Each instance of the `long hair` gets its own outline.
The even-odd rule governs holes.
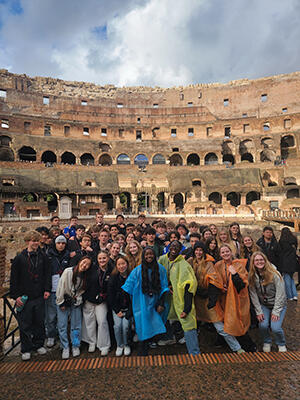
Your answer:
[[[265,264],[265,265],[260,274],[262,278],[262,285],[265,286],[272,282],[274,278],[275,273],[276,274],[282,279],[281,275],[280,274],[276,269],[269,261],[265,255],[265,254],[259,251],[255,251],[251,257],[250,262],[249,275],[248,277],[250,286],[254,286],[255,282],[255,276],[257,272],[256,268],[254,265],[254,258],[258,255],[259,255],[264,258]]]
[[[288,227],[283,227],[281,231],[281,235],[279,241],[279,243],[286,242],[297,247],[297,238],[293,234]]]
[[[210,238],[209,238],[205,241],[206,253],[212,256],[215,260],[215,261],[219,261],[220,259],[218,244],[217,240],[214,236]],[[209,246],[212,241],[215,241],[216,243],[216,248],[213,250],[210,249]]]
[[[142,290],[143,294],[151,295],[152,294],[160,294],[161,290],[161,284],[160,280],[159,267],[156,258],[155,253],[151,247],[147,247],[143,250],[142,257],[141,271],[142,275]],[[154,257],[153,262],[149,263],[145,260],[145,252],[151,250],[153,253]],[[150,275],[149,272],[150,269],[151,273]],[[149,274],[151,277],[150,279]]]
[[[229,234],[231,239],[233,240],[232,235],[232,233],[230,229],[231,227],[236,226],[238,227],[237,240],[240,242],[238,243],[242,243],[243,236],[242,235],[240,231],[240,225],[236,222],[234,222],[230,224],[229,229]]]
[[[245,259],[247,259],[249,254],[250,257],[254,252],[256,252],[260,251],[260,249],[258,245],[254,242],[253,238],[249,235],[245,235],[243,238],[244,240],[247,236],[248,237],[252,240],[252,245],[250,249],[248,249],[245,245],[243,241],[241,245],[240,258]]]
[[[125,249],[125,253],[129,263],[130,270],[132,270],[136,267],[141,264],[142,260],[142,254],[143,250],[139,242],[135,240],[133,240],[127,245]],[[130,252],[129,247],[131,243],[135,243],[138,248],[138,252],[134,257]]]
[[[119,272],[117,268],[117,264],[119,259],[123,259],[126,262],[127,266],[126,274],[126,278],[128,277],[130,273],[130,269],[129,262],[127,257],[123,255],[118,255],[115,261],[115,266],[111,274],[112,275],[117,275]]]
[[[87,289],[86,288],[87,272],[88,271],[85,271],[81,273],[79,271],[79,266],[82,261],[86,259],[90,260],[90,261],[92,265],[92,261],[91,257],[87,256],[83,256],[76,265],[73,270],[72,282],[75,288],[76,286],[78,276],[81,280],[81,284],[80,285],[83,290]]]
[[[230,235],[227,229],[224,228],[220,230],[217,239],[217,241],[219,249],[224,245],[226,244],[229,247],[233,254],[233,256],[235,256],[237,249],[235,245],[231,239]],[[228,241],[224,242],[220,239],[220,234],[225,232],[227,235],[227,240]]]

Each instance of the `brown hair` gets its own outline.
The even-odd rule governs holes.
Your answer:
[[[276,269],[269,261],[265,255],[265,254],[259,251],[255,251],[251,257],[250,262],[249,275],[248,277],[250,286],[254,286],[255,280],[255,275],[257,271],[255,266],[254,265],[254,260],[257,255],[259,255],[264,258],[265,264],[265,265],[263,269],[262,268],[262,273],[260,274],[263,278],[262,285],[265,286],[272,282],[274,278],[275,273],[276,274],[282,279],[281,275],[280,274]]]
[[[25,232],[24,238],[25,242],[34,241],[40,241],[41,239],[41,234],[39,232],[35,231],[30,231],[26,233]]]
[[[139,242],[135,240],[133,240],[126,246],[125,251],[125,253],[129,263],[130,270],[132,270],[136,267],[141,264],[142,260],[142,248]],[[132,243],[136,244],[136,245],[138,248],[138,252],[136,256],[134,256],[130,253],[129,248],[130,244],[132,244]]]

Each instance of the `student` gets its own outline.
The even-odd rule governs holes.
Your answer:
[[[199,231],[199,224],[194,221],[193,221],[189,223],[188,227],[189,231],[189,235],[193,233],[197,233],[197,234],[201,233]]]
[[[197,327],[195,307],[193,298],[197,289],[197,281],[192,267],[183,257],[180,253],[182,245],[179,241],[173,241],[170,246],[169,253],[160,257],[159,262],[166,268],[171,294],[172,292],[170,311],[168,317],[169,320],[179,320],[183,330],[187,348],[189,354],[195,355],[200,353],[197,334]]]
[[[55,245],[49,249],[48,254],[49,261],[51,270],[52,282],[52,286],[51,293],[50,297],[46,300],[45,305],[45,322],[47,341],[47,347],[52,348],[55,343],[55,339],[57,335],[57,315],[56,296],[56,292],[59,280],[63,272],[69,265],[70,257],[70,253],[66,247],[67,243],[65,236],[59,235],[55,240]]]
[[[139,265],[141,264],[142,258],[142,254],[143,250],[139,243],[135,240],[133,240],[126,246],[125,250],[125,254],[127,258],[129,263],[129,267],[130,271],[131,271]]]
[[[109,262],[112,269],[114,269],[115,265],[115,262],[118,257],[120,253],[120,244],[117,242],[113,242],[111,245],[109,252],[110,259]]]
[[[272,339],[270,333],[270,329],[275,337],[275,342],[278,346],[278,352],[287,352],[284,332],[282,328],[283,321],[286,311],[286,297],[285,293],[284,282],[280,274],[276,269],[268,260],[266,256],[261,252],[255,252],[252,256],[250,261],[249,282],[250,294],[252,302],[255,308],[257,319],[259,323],[259,329],[263,342],[263,352],[270,352],[271,350]]]
[[[113,313],[114,331],[117,344],[116,355],[118,357],[122,355],[124,350],[124,356],[129,356],[131,352],[131,348],[128,344],[128,338],[132,313],[130,298],[129,294],[125,292],[122,288],[130,272],[128,260],[125,256],[119,255],[116,260],[115,267],[111,274],[108,284],[107,295],[107,301]]]
[[[99,243],[100,251],[107,250],[110,248],[109,237],[109,231],[105,229],[103,229],[100,231],[99,238]]]
[[[217,239],[219,250],[223,244],[229,246],[232,252],[234,258],[236,258],[237,254],[237,250],[236,246],[231,239],[228,231],[224,228],[220,229],[218,238]]]
[[[40,233],[41,237],[39,246],[41,251],[46,255],[52,240],[49,236],[49,230],[47,227],[43,226],[36,228],[36,231]]]
[[[190,247],[189,241],[188,238],[188,230],[184,224],[180,223],[176,226],[176,229],[178,232],[180,236],[180,241],[186,248]]]
[[[182,248],[181,254],[187,259],[191,257],[192,257],[194,245],[201,240],[201,235],[198,233],[192,233],[191,232],[189,241],[190,245],[191,246],[186,249],[183,245]]]
[[[95,224],[101,229],[99,230],[103,229],[104,225],[104,216],[102,212],[97,212],[96,215],[95,220]]]
[[[165,293],[169,291],[166,271],[156,260],[156,255],[152,247],[146,247],[143,252],[142,259],[142,263],[131,272],[125,283],[122,287],[124,291],[130,294],[132,301],[132,307],[136,331],[139,341],[139,355],[144,356],[148,355],[148,341],[159,334],[166,332],[165,324],[168,308],[165,302]]]
[[[138,217],[138,223],[137,225],[143,229],[141,230],[144,230],[150,225],[146,223],[146,216],[144,214],[140,214]]]
[[[79,240],[79,244],[80,248],[73,253],[75,253],[73,257],[71,257],[70,262],[70,266],[74,266],[78,264],[79,260],[84,256],[87,256],[91,258],[94,263],[95,259],[95,254],[91,246],[91,236],[87,233],[83,233],[82,237]],[[71,252],[70,257],[72,254]]]
[[[50,228],[49,229],[53,228],[54,227],[59,228],[61,232],[60,223],[60,218],[57,216],[52,216],[50,220],[51,224]]]
[[[46,349],[44,348],[45,332],[44,322],[45,316],[45,301],[50,297],[51,291],[51,271],[48,258],[40,251],[39,246],[41,236],[37,231],[30,231],[23,236],[27,246],[23,251],[14,258],[12,262],[10,284],[10,295],[16,302],[16,307],[23,307],[23,309],[17,312],[17,319],[20,331],[21,350],[23,362],[29,360],[32,352],[36,350],[40,354],[46,354]],[[27,301],[23,303],[22,296],[27,296]]]
[[[99,250],[100,250],[99,245],[99,239],[100,229],[101,231],[100,225],[94,225],[88,230],[88,234],[92,235],[91,236],[91,246],[95,254],[98,254]]]
[[[87,272],[91,266],[91,259],[85,256],[80,259],[78,263],[74,268],[70,267],[65,269],[58,283],[56,294],[57,313],[59,338],[63,349],[62,352],[62,359],[68,359],[70,355],[69,349],[68,332],[68,321],[70,317],[71,331],[72,353],[73,357],[80,356],[81,328],[82,318],[81,314],[82,296],[86,289],[87,285]]]
[[[85,232],[85,227],[82,225],[76,225],[75,230],[75,236],[72,236],[68,241],[68,249],[70,252],[70,256],[73,257],[75,256],[76,251],[80,250],[80,245],[81,239],[83,235]]]
[[[76,235],[76,231],[75,228],[78,222],[78,217],[76,216],[72,216],[70,219],[70,224],[66,227],[64,228],[63,233],[67,238],[68,238],[72,237]]]
[[[109,263],[109,253],[105,250],[101,250],[97,256],[97,262],[93,266],[88,275],[87,284],[87,289],[84,295],[82,334],[82,340],[89,344],[88,352],[94,352],[97,346],[101,353],[101,356],[107,356],[111,345],[108,321],[107,318],[107,287],[112,269]]]
[[[210,238],[205,242],[206,253],[210,255],[215,261],[213,262],[216,262],[220,260],[219,250],[217,241],[215,237],[214,236]]]
[[[154,251],[157,259],[159,257],[163,254],[163,250],[164,246],[160,244],[156,241],[156,231],[154,228],[148,227],[145,232],[146,234],[146,246],[149,247],[153,248]]]
[[[110,230],[111,242],[115,241],[117,236],[118,236],[119,233],[121,233],[119,229],[119,226],[116,224],[114,224],[110,226]]]
[[[240,231],[240,227],[238,223],[236,222],[234,222],[230,224],[229,229],[229,234],[231,239],[235,245],[237,250],[238,251],[236,253],[238,258],[240,255],[240,250],[243,239],[243,238]]]
[[[273,231],[273,228],[269,226],[265,226],[263,229],[263,233],[262,236],[256,243],[260,248],[262,252],[266,255],[271,264],[275,265],[278,268],[280,261],[280,251],[279,246]]]
[[[216,237],[217,239],[218,233],[218,229],[216,225],[215,224],[211,224],[210,223],[209,228],[212,233],[215,239]]]
[[[126,243],[125,236],[122,234],[118,234],[116,237],[115,241],[119,243],[120,247],[120,253],[124,253],[125,247],[126,247]]]
[[[119,233],[120,233],[124,235],[126,235],[126,228],[125,219],[123,215],[122,214],[118,214],[116,217],[116,224],[119,230],[118,234]]]
[[[256,245],[251,236],[247,235],[246,234],[243,238],[243,240],[241,246],[240,257],[243,259],[247,259],[247,263],[246,268],[249,273],[250,261],[251,257],[254,252],[259,251],[260,251],[260,248]]]

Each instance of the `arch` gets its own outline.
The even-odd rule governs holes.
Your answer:
[[[117,164],[123,165],[127,165],[130,164],[130,157],[126,154],[120,154],[119,156],[118,154],[117,160]]]
[[[248,205],[252,203],[253,201],[260,200],[260,193],[255,191],[251,191],[246,194],[246,204]]]
[[[291,176],[292,177],[285,177],[284,180],[284,185],[297,185],[297,183],[296,178]]]
[[[149,209],[150,199],[150,197],[148,193],[146,192],[140,192],[142,193],[138,193],[137,199],[138,207],[138,211],[141,212]]]
[[[241,202],[241,197],[240,193],[235,192],[231,192],[227,194],[226,198],[227,202],[228,200],[232,206],[237,207]]]
[[[249,139],[244,139],[246,140],[241,141],[239,147],[239,151],[240,155],[242,155],[246,153],[251,153],[251,150],[254,150],[255,148],[253,141]]]
[[[286,135],[281,138],[281,148],[283,148],[294,147],[295,145],[295,139],[293,135]]]
[[[36,161],[36,151],[31,147],[27,146],[23,146],[18,152],[20,162],[21,161]]]
[[[56,163],[57,161],[57,159],[56,154],[51,151],[45,151],[42,155],[41,160],[42,162],[47,163]]]
[[[295,188],[296,189],[290,189],[286,192],[288,193],[286,194],[288,199],[293,198],[299,198],[299,189]]]
[[[223,164],[229,164],[234,165],[235,162],[234,157],[232,154],[224,154],[222,158],[222,159]]]
[[[76,164],[76,158],[74,154],[70,152],[64,152],[61,157],[61,163],[66,164],[72,165]]]
[[[260,161],[263,162],[271,162],[275,161],[276,157],[275,153],[274,151],[267,148],[265,148],[260,154]]]
[[[164,212],[165,210],[165,193],[163,192],[159,192],[157,195],[158,207],[158,211],[160,212]]]
[[[54,193],[48,193],[48,194],[44,196],[44,200],[47,201],[48,209],[49,212],[55,212],[58,206],[58,204],[57,195]]]
[[[166,162],[165,157],[161,154],[155,154],[152,159],[152,164],[157,164],[155,165],[161,164],[165,164]]]
[[[261,139],[261,145],[265,148],[269,148],[273,146],[274,144],[274,140],[270,137],[265,137]]]
[[[251,163],[253,163],[253,158],[252,154],[247,152],[248,153],[244,153],[241,157],[241,161],[247,161]]]
[[[125,211],[129,212],[131,209],[131,194],[128,192],[123,192],[119,194],[120,202],[124,208],[125,210]]]
[[[8,136],[4,135],[1,135],[0,138],[0,146],[10,146],[11,144],[12,139]]]
[[[144,167],[149,164],[149,162],[148,157],[144,154],[138,154],[134,159],[134,164],[139,166],[140,167]]]
[[[217,165],[218,163],[218,158],[216,154],[214,153],[210,153],[206,154],[204,161],[205,159],[205,165]]]
[[[201,180],[195,179],[192,181],[192,186],[197,187],[201,187]]]
[[[36,202],[38,201],[38,197],[37,194],[36,194],[32,192],[25,194],[22,199],[23,199],[23,202]]]
[[[222,204],[222,197],[221,193],[217,192],[212,192],[209,196],[209,201],[211,201],[215,203],[216,204]]]
[[[175,204],[176,208],[176,212],[177,211],[183,210],[184,206],[184,201],[182,193],[176,193],[174,196],[174,200],[173,200]]]
[[[174,154],[170,156],[169,160],[170,166],[181,166],[183,165],[183,161],[181,156],[179,155],[181,154]]]
[[[111,166],[112,164],[112,159],[110,155],[106,154],[102,154],[99,158],[99,165],[104,166]]]
[[[14,158],[14,153],[10,147],[5,147],[7,146],[0,148],[0,161],[14,161],[15,157]]]
[[[90,165],[94,165],[94,156],[93,158],[92,154],[89,153],[85,153],[81,155],[80,160],[82,165],[86,165],[88,166]]]
[[[194,153],[190,154],[187,158],[187,165],[189,166],[200,165],[200,158],[197,153]]]
[[[114,207],[114,202],[113,195],[111,194],[103,194],[102,197],[102,203],[105,203],[107,206],[107,210],[112,210]]]

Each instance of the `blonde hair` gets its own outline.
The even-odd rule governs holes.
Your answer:
[[[257,255],[259,255],[264,258],[265,263],[264,267],[262,269],[260,274],[262,277],[262,285],[265,286],[269,284],[273,281],[274,277],[274,275],[277,275],[282,279],[281,275],[277,270],[269,261],[265,255],[265,254],[260,251],[255,251],[251,257],[250,262],[249,275],[248,277],[250,286],[254,286],[255,282],[255,276],[257,272],[257,270],[254,264],[254,260]]]
[[[40,241],[42,236],[41,235],[39,232],[35,231],[30,231],[26,233],[25,233],[24,237],[24,241],[26,242],[33,241]]]
[[[243,242],[241,244],[240,255],[242,259],[245,258],[247,258],[247,248],[244,243],[244,239],[248,237],[249,238],[251,239],[252,243],[251,250],[254,252],[259,252],[260,250],[259,246],[254,242],[253,238],[249,235],[245,235],[244,237],[243,235]]]
[[[142,260],[142,248],[139,242],[135,240],[133,240],[128,243],[125,249],[125,253],[127,258],[129,262],[129,265],[130,271],[134,269],[136,267],[141,264]],[[132,243],[136,244],[136,245],[138,248],[138,252],[135,257],[130,253],[129,248],[129,247]]]

